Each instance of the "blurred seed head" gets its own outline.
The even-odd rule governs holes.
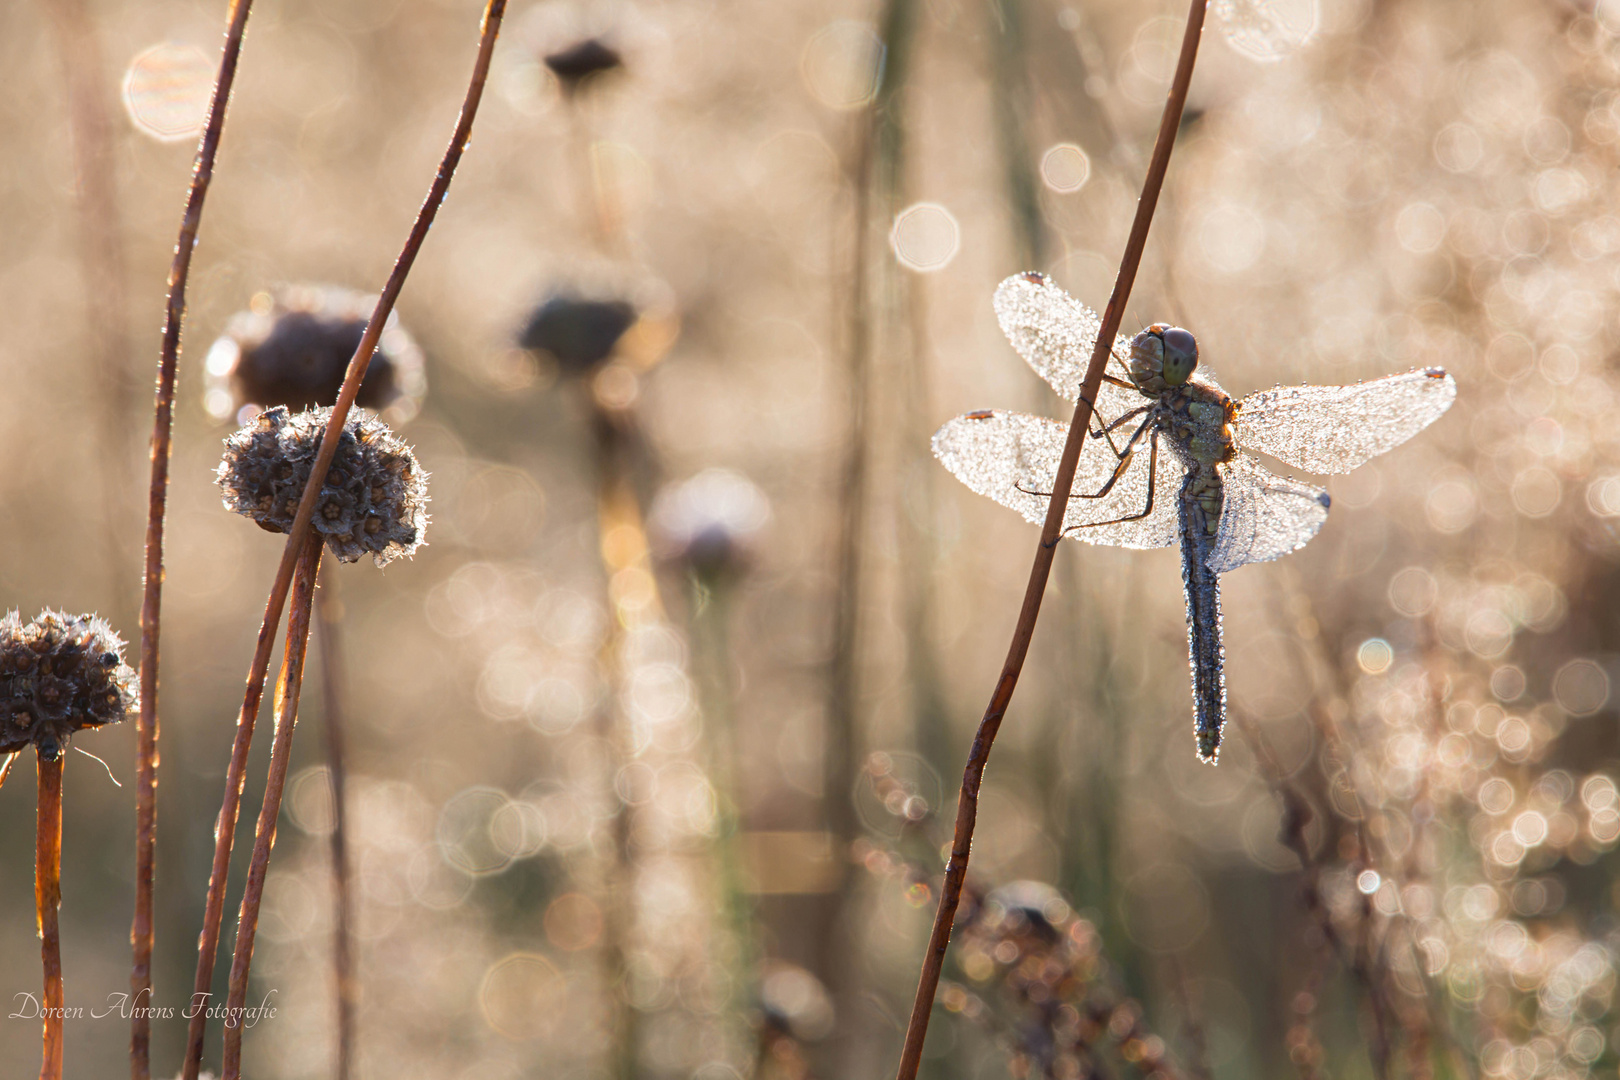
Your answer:
[[[758,487],[742,475],[725,469],[709,469],[687,480],[665,487],[654,500],[650,521],[654,550],[661,558],[683,565],[702,581],[710,582],[744,573],[753,560],[757,536],[770,517],[769,503]]]
[[[637,322],[637,309],[626,300],[589,299],[567,291],[557,291],[548,296],[532,313],[519,338],[521,347],[551,356],[565,375],[588,377],[611,357],[627,331]]]
[[[216,418],[238,417],[244,408],[283,406],[295,411],[333,404],[374,307],[376,297],[335,286],[297,285],[253,296],[249,309],[234,315],[208,352],[206,406]],[[390,313],[356,402],[398,425],[417,414],[426,384],[422,352],[401,326],[396,313]]]
[[[400,556],[410,556],[422,544],[427,520],[426,475],[410,449],[379,420],[356,410],[347,421],[312,520],[330,552],[343,562],[352,562],[369,553],[379,567]],[[295,414],[279,405],[258,415],[226,440],[224,456],[216,476],[226,507],[253,520],[269,532],[289,532],[332,410],[319,408]]]
[[[0,754],[14,752],[32,743],[43,760],[54,761],[75,731],[121,721],[140,705],[136,673],[123,662],[124,642],[105,621],[93,615],[72,616],[48,609],[26,624],[15,610],[0,618]]]
[[[589,37],[544,56],[543,61],[557,78],[565,96],[571,97],[604,75],[622,69],[623,57],[599,37]]]
[[[766,964],[759,985],[759,1001],[763,1024],[769,1029],[780,1032],[800,1041],[816,1041],[826,1037],[834,1029],[835,1015],[832,1000],[823,984],[810,972],[796,965],[773,959]]]

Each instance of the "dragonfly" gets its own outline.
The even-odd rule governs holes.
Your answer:
[[[1198,341],[1184,328],[1156,322],[1131,337],[1117,336],[1092,412],[1092,424],[1082,448],[1061,535],[1089,543],[1143,549],[1181,545],[1197,753],[1208,764],[1217,760],[1227,708],[1219,576],[1250,563],[1270,561],[1296,550],[1313,538],[1326,520],[1331,500],[1323,488],[1274,473],[1244,451],[1256,451],[1313,475],[1343,474],[1407,441],[1445,413],[1456,396],[1455,380],[1440,367],[1421,368],[1351,385],[1278,386],[1234,400],[1199,363]],[[1023,514],[1030,522],[1043,523],[1069,426],[1041,416],[995,409],[972,411],[947,422],[933,437],[933,453],[969,488]],[[1021,356],[1064,398],[1075,403],[1101,327],[1100,317],[1041,273],[1015,274],[999,286],[993,303],[1002,329]]]

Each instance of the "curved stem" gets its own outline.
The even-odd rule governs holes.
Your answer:
[[[206,125],[199,146],[168,280],[168,296],[155,395],[141,621],[140,676],[141,705],[137,723],[136,806],[136,897],[131,929],[133,953],[130,999],[134,1004],[131,1033],[131,1075],[134,1080],[150,1080],[150,1017],[142,1006],[151,996],[151,961],[154,944],[153,893],[155,854],[155,808],[158,735],[158,665],[165,519],[178,353],[190,265],[234,79],[252,0],[231,0],[226,37]]]
[[[1180,122],[1197,54],[1207,0],[1192,0],[1178,61],[1151,160],[1112,295],[1104,311],[1101,326],[1062,455],[1020,614],[1004,665],[973,742],[961,785],[955,832],[945,878],[920,977],[897,1074],[898,1080],[915,1080],[933,1004],[965,878],[977,813],[979,789],[989,753],[1019,678],[1035,626],[1072,488],[1080,450],[1091,418],[1091,410],[1139,265]]]
[[[239,1080],[244,1009],[257,925],[290,759],[292,738],[295,728],[311,619],[312,604],[323,541],[321,534],[313,533],[306,541],[295,571],[280,675],[277,686],[275,731],[266,787],[257,824],[255,843],[239,912],[236,941],[227,997],[223,1065],[225,1080]]]
[[[247,680],[220,815],[216,824],[216,844],[200,940],[182,1080],[197,1080],[206,1032],[206,1009],[200,1006],[208,1001],[223,914],[224,896],[249,745],[277,631],[304,538],[308,534],[315,504],[340,441],[340,435],[383,330],[441,204],[468,141],[482,95],[505,6],[505,0],[488,0],[484,11],[478,55],[455,130],[433,182],[351,360],[295,516],[267,602]]]
[[[64,1044],[63,1036],[64,998],[59,926],[62,819],[62,790],[63,756],[59,753],[55,760],[38,759],[38,791],[36,847],[36,904],[43,968],[43,1032],[40,1080],[60,1080],[63,1074]]]

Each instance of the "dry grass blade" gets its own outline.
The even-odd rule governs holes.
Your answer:
[[[21,752],[9,754],[2,763],[0,761],[0,786],[3,786],[10,774],[20,753]]]
[[[35,893],[43,972],[43,1032],[40,1080],[60,1080],[63,1074],[64,1050],[64,996],[59,923],[62,822],[62,777],[64,762],[60,754],[53,760],[38,759],[38,785]]]
[[[339,444],[339,438],[385,325],[446,194],[469,138],[484,88],[505,7],[504,0],[488,0],[483,16],[478,54],[458,121],[437,173],[352,358],[299,505],[267,603],[247,681],[220,815],[216,825],[216,848],[199,946],[194,994],[209,996],[223,910],[225,888],[252,729],[265,683],[276,631],[291,585],[295,566],[323,483]],[[191,1017],[183,1080],[197,1080],[207,1023],[206,1009]]]
[[[154,941],[153,898],[158,717],[158,667],[165,519],[178,353],[189,270],[238,62],[251,0],[232,0],[225,43],[205,129],[201,138],[168,281],[168,295],[155,398],[141,624],[140,671],[141,705],[139,716],[136,779],[136,898],[131,930],[132,951],[131,1002],[144,1006],[151,993],[151,961]],[[134,1008],[131,1035],[131,1073],[133,1080],[148,1080],[150,1073],[150,1019],[143,1008]]]
[[[1207,0],[1192,0],[1177,64],[1153,152],[1112,295],[1109,300],[1053,485],[1053,491],[1017,624],[1001,674],[973,742],[963,778],[950,857],[910,1019],[897,1076],[901,1080],[915,1080],[933,1004],[966,874],[977,811],[979,788],[990,751],[1020,675],[1039,612],[1071,492],[1079,455],[1111,344],[1118,329],[1132,289],[1183,112],[1201,36]]]
[[[292,738],[295,727],[309,633],[314,592],[322,548],[322,536],[315,532],[308,538],[295,571],[281,671],[277,688],[275,735],[268,777],[257,825],[255,843],[241,905],[227,1000],[226,1017],[242,1017],[260,909],[290,760]],[[238,1080],[241,1072],[242,1022],[228,1020],[225,1031],[223,1069],[226,1080]]]

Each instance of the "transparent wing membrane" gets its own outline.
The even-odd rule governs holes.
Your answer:
[[[1272,473],[1241,453],[1220,469],[1223,479],[1224,499],[1215,546],[1206,558],[1209,570],[1223,574],[1246,564],[1272,560],[1300,548],[1314,536],[1325,522],[1329,506],[1328,494],[1320,488]]]
[[[1095,312],[1040,274],[1018,274],[1005,280],[998,288],[993,303],[1001,327],[1021,357],[1066,400],[1075,402],[1102,323]],[[1112,419],[1142,404],[1145,399],[1136,391],[1103,383],[1095,406],[1099,414]],[[1128,354],[1131,338],[1120,334],[1115,340],[1113,356],[1123,358]],[[1122,379],[1125,373],[1121,363],[1111,362],[1107,371]]]
[[[1449,374],[1438,368],[1420,369],[1348,386],[1307,385],[1276,388],[1252,394],[1239,402],[1235,435],[1240,446],[1267,454],[1298,468],[1319,474],[1344,474],[1412,437],[1442,415],[1456,397],[1456,384]]]
[[[943,464],[972,490],[1021,513],[1029,522],[1044,523],[1052,487],[1069,427],[1047,418],[999,410],[962,415],[946,423],[933,437],[933,451]],[[1179,488],[1184,469],[1161,444],[1151,512],[1135,521],[1113,520],[1141,513],[1147,504],[1151,451],[1149,437],[1144,433],[1134,458],[1105,498],[1081,498],[1100,491],[1114,474],[1120,460],[1105,441],[1090,437],[1084,443],[1065,520],[1066,535],[1081,541],[1140,549],[1169,546],[1176,541]],[[1114,442],[1123,449],[1139,421],[1129,422],[1114,432]]]

